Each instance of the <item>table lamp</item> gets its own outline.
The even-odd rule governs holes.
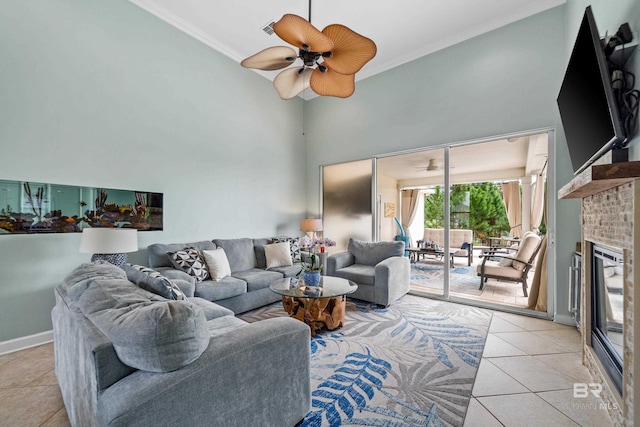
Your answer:
[[[93,253],[91,261],[104,260],[122,268],[127,261],[127,252],[134,252],[138,250],[137,234],[137,229],[125,228],[85,228],[82,232],[80,251],[82,253]]]
[[[323,231],[322,219],[303,219],[300,223],[300,230],[308,233],[312,233],[312,238],[316,240],[316,231]]]

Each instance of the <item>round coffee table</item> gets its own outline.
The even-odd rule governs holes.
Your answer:
[[[346,279],[322,275],[318,286],[306,286],[303,281],[296,278],[284,278],[271,284],[269,289],[282,296],[283,307],[290,316],[304,322],[310,327],[312,337],[316,334],[317,330],[325,327],[331,330],[336,329],[344,325],[344,316],[346,308],[346,295],[353,293],[357,290],[357,284]]]

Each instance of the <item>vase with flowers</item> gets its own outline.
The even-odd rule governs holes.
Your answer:
[[[318,286],[320,281],[320,277],[322,269],[322,265],[320,259],[318,255],[312,253],[309,257],[307,261],[302,261],[302,268],[301,272],[303,275],[303,280],[306,286]]]

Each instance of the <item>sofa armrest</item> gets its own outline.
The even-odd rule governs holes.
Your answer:
[[[204,426],[219,425],[232,426],[265,425],[293,426],[303,418],[310,409],[310,335],[308,325],[289,317],[264,320],[242,326],[212,339],[207,349],[198,360],[178,370],[167,373],[157,373],[137,371],[111,386],[100,395],[98,404],[100,425],[122,426],[177,425]],[[273,366],[286,366],[286,375]]]
[[[382,261],[375,266],[375,303],[387,306],[390,301],[394,301],[409,291],[410,285],[410,260],[406,257],[396,257],[388,258]]]
[[[195,277],[194,277],[183,271],[170,267],[160,267],[154,269],[164,276],[171,280],[183,280],[191,283],[195,285],[196,281]]]
[[[348,266],[354,264],[355,260],[354,256],[348,252],[342,252],[330,255],[327,259],[327,268],[325,274],[329,276],[334,276],[336,271],[340,269]]]

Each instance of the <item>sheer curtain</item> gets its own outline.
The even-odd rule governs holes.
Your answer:
[[[514,181],[502,184],[503,199],[505,206],[509,223],[511,228],[510,237],[522,237],[521,212],[521,204],[520,185],[518,181]]]
[[[420,191],[416,189],[411,190],[402,190],[401,195],[402,204],[401,213],[401,222],[406,234],[409,238],[410,246],[412,245],[412,238],[409,228],[413,221],[415,217],[417,209],[418,203],[418,198]]]

